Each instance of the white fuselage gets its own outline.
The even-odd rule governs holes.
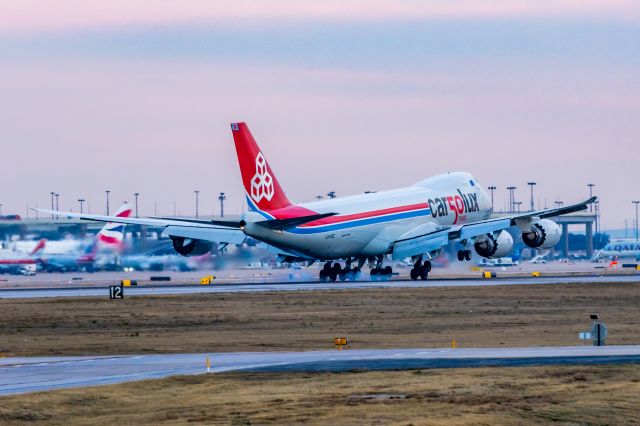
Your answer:
[[[408,238],[417,233],[434,231],[441,227],[462,224],[486,219],[490,216],[491,206],[490,198],[472,175],[462,172],[456,172],[436,176],[406,188],[313,202],[297,205],[313,214],[338,213],[334,216],[282,231],[276,231],[260,226],[254,222],[269,219],[268,212],[246,212],[243,218],[247,224],[244,230],[247,235],[295,255],[324,260],[352,257],[367,257],[387,254],[391,251],[393,242],[403,238]]]
[[[606,258],[612,258],[627,259],[640,260],[640,241],[630,240],[624,241],[615,241],[609,243],[594,256],[594,260]]]

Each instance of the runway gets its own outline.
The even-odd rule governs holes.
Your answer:
[[[68,388],[102,385],[159,378],[187,374],[201,374],[206,372],[205,361],[207,357],[211,360],[211,372],[240,371],[251,371],[332,372],[350,370],[394,370],[424,368],[480,367],[489,366],[562,365],[620,363],[640,363],[640,345],[595,347],[590,346],[522,348],[419,349],[358,350],[298,352],[270,352],[148,355],[76,357],[58,357],[8,358],[0,359],[0,395],[5,395]]]
[[[366,281],[323,283],[316,281],[284,281],[246,284],[240,283],[215,284],[207,285],[147,285],[135,287],[128,287],[124,289],[125,297],[156,295],[173,295],[203,293],[229,293],[283,291],[328,290],[381,288],[453,287],[458,286],[518,285],[545,284],[600,283],[620,282],[625,283],[640,283],[640,275],[590,275],[588,276],[499,278],[488,279],[468,278],[461,279],[449,278],[437,278],[424,281],[399,280],[381,281]],[[109,291],[108,287],[75,287],[67,288],[59,287],[9,288],[0,289],[0,298],[32,298],[55,297],[108,297]]]

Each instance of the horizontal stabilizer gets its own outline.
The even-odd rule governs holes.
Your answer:
[[[255,223],[261,226],[274,230],[284,230],[288,229],[293,228],[300,225],[318,220],[328,217],[336,215],[338,213],[325,213],[323,214],[317,214],[297,217],[285,219],[274,219],[257,222]]]

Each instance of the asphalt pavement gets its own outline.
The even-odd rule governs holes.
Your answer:
[[[455,279],[451,278],[441,279],[430,279],[426,281],[395,280],[383,281],[364,281],[328,282],[287,280],[283,281],[245,284],[245,283],[212,284],[208,285],[176,285],[170,284],[148,285],[124,288],[125,297],[153,295],[175,295],[201,293],[217,293],[322,290],[362,289],[371,288],[406,288],[472,286],[506,285],[545,284],[598,283],[623,282],[628,283],[640,283],[640,275],[592,275],[588,276],[498,278],[488,279],[471,278]],[[9,288],[0,289],[0,298],[82,297],[109,297],[109,287],[73,287],[67,288],[59,287]]]

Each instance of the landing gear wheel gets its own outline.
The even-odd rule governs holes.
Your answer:
[[[458,262],[459,261],[464,261],[465,255],[465,254],[463,250],[459,250],[457,253]]]
[[[370,272],[370,274],[371,280],[375,281],[378,279],[380,272],[379,268],[372,268]]]
[[[429,272],[428,272],[426,267],[424,265],[420,268],[419,275],[421,280],[427,280]]]
[[[410,274],[410,279],[414,281],[418,279],[419,275],[415,267],[411,269]]]
[[[427,273],[429,273],[431,271],[432,267],[432,265],[430,261],[428,260],[424,262],[424,267]]]
[[[470,250],[466,250],[464,254],[464,256],[465,260],[470,261],[471,259],[471,252]]]
[[[341,275],[342,271],[343,271],[340,264],[336,262],[333,265],[329,272],[329,277],[334,283],[338,278],[338,276]]]
[[[360,276],[361,272],[360,268],[357,267],[352,269],[348,277],[351,281],[353,281],[357,280]]]
[[[328,272],[324,269],[321,269],[319,273],[319,277],[321,282],[326,282],[327,278],[328,278],[327,273]]]

